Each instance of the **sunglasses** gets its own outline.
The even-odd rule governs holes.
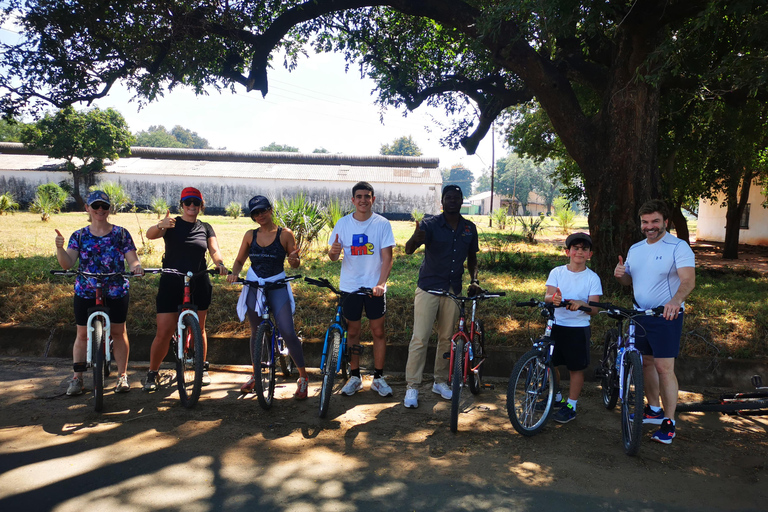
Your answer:
[[[252,212],[252,217],[258,216],[263,214],[269,211],[269,209],[257,209]]]
[[[106,203],[102,202],[95,202],[90,205],[91,209],[98,210],[105,210],[105,211],[110,209],[110,205]]]
[[[200,207],[202,203],[201,200],[192,198],[194,199],[186,199],[182,202],[184,206],[190,206],[194,205],[196,207]]]

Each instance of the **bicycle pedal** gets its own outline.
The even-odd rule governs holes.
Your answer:
[[[449,360],[450,358],[450,352],[445,352],[442,357],[444,359],[445,359]]]
[[[761,375],[753,375],[751,379],[752,385],[756,388],[761,388],[763,385]]]
[[[482,388],[485,389],[491,389],[491,390],[495,389],[495,385],[490,383],[484,383],[483,385],[482,383]]]

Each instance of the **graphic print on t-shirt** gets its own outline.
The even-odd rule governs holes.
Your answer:
[[[370,244],[367,234],[363,233],[353,235],[350,250],[350,254],[353,256],[370,255],[374,255],[374,246],[371,242]]]

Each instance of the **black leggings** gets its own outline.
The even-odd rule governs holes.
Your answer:
[[[304,355],[301,343],[296,335],[288,290],[284,287],[267,291],[267,298],[271,312],[292,358],[297,367],[305,367]],[[263,319],[254,311],[256,298],[256,288],[251,287],[247,301],[247,314],[251,329],[251,337],[255,336],[257,329]]]

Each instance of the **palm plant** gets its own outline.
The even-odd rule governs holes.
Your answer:
[[[110,213],[116,213],[125,210],[132,202],[130,197],[123,186],[118,183],[112,182],[102,182],[89,188],[89,191],[100,190],[104,191],[109,196],[111,205],[110,208]],[[163,213],[168,209],[166,208]]]
[[[345,209],[341,201],[337,198],[332,198],[325,207],[324,216],[326,225],[329,229],[333,229],[336,224],[341,218],[350,213],[349,208]]]
[[[232,201],[226,206],[225,210],[225,214],[233,219],[237,219],[242,213],[242,204]]]
[[[558,197],[553,201],[554,211],[554,217],[555,221],[560,228],[563,234],[567,234],[574,226],[576,213],[571,208],[571,206],[567,199],[563,197]]]
[[[167,202],[164,198],[152,197],[149,210],[157,215],[157,218],[159,219],[169,210],[169,206]]]
[[[316,240],[320,232],[326,224],[327,219],[322,208],[302,193],[291,198],[272,201],[273,209],[278,224],[293,231],[300,254],[304,254]]]
[[[19,209],[19,203],[16,202],[14,197],[12,193],[9,191],[1,195],[0,196],[0,214],[4,214],[9,212],[12,213]]]

